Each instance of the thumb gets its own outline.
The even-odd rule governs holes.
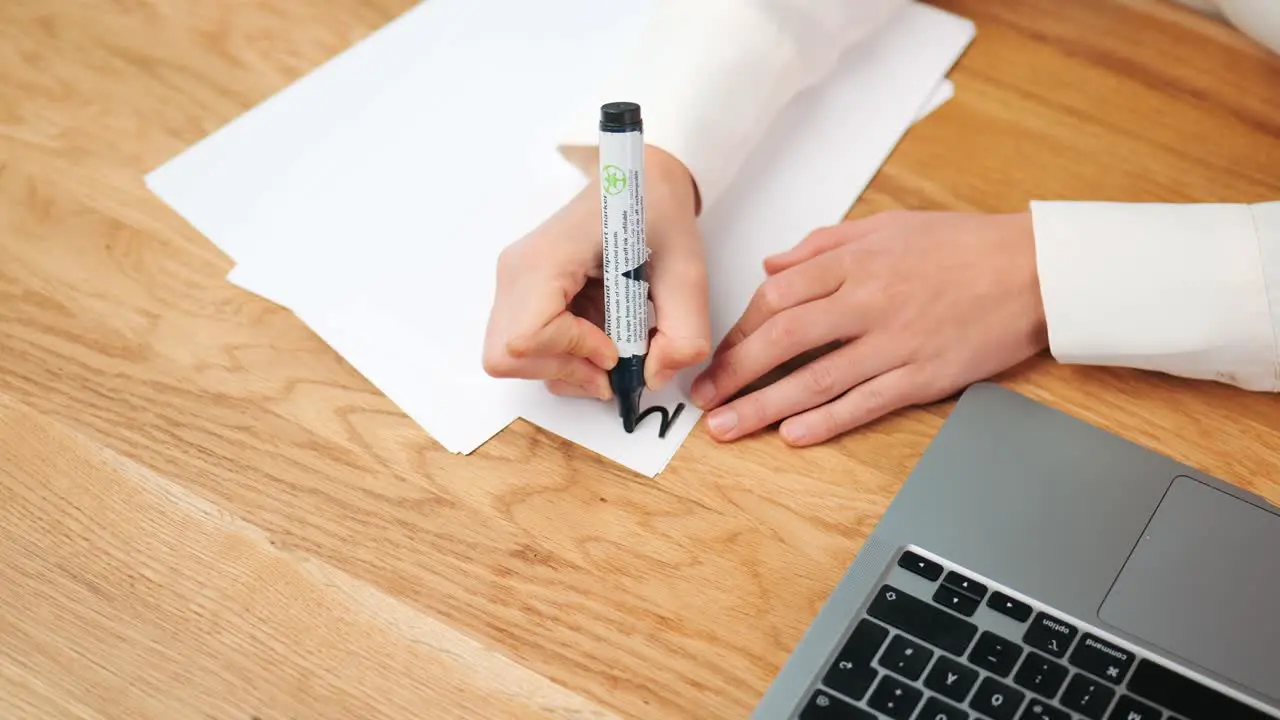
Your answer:
[[[654,390],[665,386],[678,371],[701,362],[709,356],[711,344],[706,270],[700,242],[695,236],[687,242],[667,243],[664,254],[655,256],[651,265],[650,291],[654,306],[657,331],[650,345],[645,371],[647,385]],[[690,227],[687,232],[696,233],[696,227]]]

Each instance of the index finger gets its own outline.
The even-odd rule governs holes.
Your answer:
[[[755,332],[771,318],[789,309],[832,294],[841,287],[842,279],[837,263],[809,261],[789,268],[766,279],[756,291],[743,314],[728,332],[715,351],[717,356],[729,351]]]
[[[787,310],[768,320],[758,331],[751,334],[740,344],[715,357],[708,368],[694,383],[693,398],[695,405],[705,410],[720,404],[790,359],[823,346],[842,337],[842,323],[839,313],[833,311],[830,301],[818,301]],[[819,393],[828,392],[832,388],[811,388]]]

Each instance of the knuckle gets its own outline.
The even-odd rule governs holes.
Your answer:
[[[506,353],[491,347],[485,349],[482,359],[482,365],[486,373],[491,377],[500,378],[508,377],[513,374],[516,362]]]
[[[860,265],[865,264],[866,249],[862,244],[854,243],[843,247],[839,252],[833,253],[834,259],[833,268],[838,274],[845,275],[858,270]],[[865,273],[858,273],[864,276]]]
[[[711,354],[710,342],[704,339],[691,338],[680,342],[677,349],[672,350],[671,359],[680,364],[693,364],[701,362]]]
[[[814,424],[815,434],[821,437],[830,437],[839,432],[843,418],[841,418],[840,412],[834,405],[824,405],[818,409],[817,420]]]
[[[905,401],[916,403],[928,402],[946,395],[965,385],[965,378],[956,367],[944,364],[921,365],[913,364],[904,369],[898,383],[900,396]]]
[[[703,338],[697,341],[692,355],[690,361],[692,363],[700,363],[705,361],[711,356],[713,349],[709,339]]]
[[[499,252],[497,263],[497,271],[499,276],[503,277],[516,269],[520,263],[520,248],[519,244],[513,244],[505,247]]]
[[[717,379],[716,386],[731,386],[735,387],[739,385],[742,372],[742,366],[739,347],[735,347],[716,360],[715,375]]]
[[[833,395],[839,389],[836,374],[830,363],[816,361],[807,365],[802,373],[802,378],[808,391],[814,395],[823,396]]]
[[[791,348],[797,345],[800,339],[801,333],[800,325],[791,318],[779,317],[767,323],[769,327],[768,334],[769,341],[774,347]]]
[[[544,385],[551,394],[563,397],[583,397],[591,395],[589,387],[562,380],[554,379],[544,380]]]
[[[828,227],[824,226],[813,230],[802,240],[802,244],[808,245],[821,244],[828,240],[835,230],[833,227]]]
[[[740,325],[734,325],[725,336],[721,344],[722,347],[729,347],[738,345],[745,339],[746,334]]]
[[[873,280],[870,285],[862,288],[851,288],[851,295],[858,308],[859,312],[866,318],[873,320],[879,320],[889,315],[888,311],[894,307],[891,296],[891,290],[887,288],[878,280]]]
[[[913,402],[913,386],[903,383],[903,378],[900,374],[890,382],[871,382],[860,397],[857,406],[851,409],[852,423],[859,425],[871,422]]]
[[[577,356],[582,356],[587,351],[587,345],[585,334],[576,319],[572,318],[567,318],[563,321],[565,325],[563,332],[563,336],[564,340],[563,344],[564,352],[570,355]]]
[[[774,314],[786,308],[788,289],[785,282],[779,276],[774,276],[765,281],[759,289],[759,299],[762,310],[769,314]]]
[[[498,258],[498,266],[501,267],[509,266],[513,261],[513,257],[518,250],[518,244],[512,243],[503,247],[499,253]]]
[[[891,402],[891,396],[888,390],[882,384],[872,384],[867,389],[859,410],[862,415],[867,416],[883,412],[887,409]]]
[[[581,385],[590,380],[588,373],[585,372],[581,364],[577,362],[556,362],[554,372],[554,379],[570,384]]]
[[[836,224],[825,226],[817,230],[814,234],[823,241],[833,248],[844,245],[851,237],[851,228],[846,222],[841,222]]]

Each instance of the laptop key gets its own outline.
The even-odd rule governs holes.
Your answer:
[[[1071,720],[1071,715],[1066,711],[1054,706],[1038,701],[1031,701],[1027,706],[1017,720]]]
[[[1064,684],[1069,674],[1067,667],[1034,651],[1028,651],[1026,657],[1013,678],[1015,684],[1047,699],[1053,699]]]
[[[811,697],[799,715],[799,720],[878,720],[875,714],[849,704],[835,695],[818,690]]]
[[[946,698],[959,703],[963,702],[968,696],[970,691],[977,682],[980,675],[977,671],[946,656],[939,656],[923,682],[926,688]]]
[[[854,700],[861,701],[877,678],[879,674],[872,666],[872,662],[889,635],[889,630],[871,620],[865,618],[859,621],[825,675],[822,682],[825,686]]]
[[[970,707],[977,713],[995,720],[1015,720],[1018,710],[1026,696],[1024,692],[991,677],[987,677],[982,680],[969,703]]]
[[[1021,647],[1013,642],[988,631],[983,631],[974,645],[968,657],[969,661],[975,666],[1003,678],[1007,677],[1013,670],[1021,656],[1023,651]]]
[[[956,589],[967,595],[980,601],[987,594],[987,588],[985,585],[954,571],[949,571],[943,579],[943,584]]]
[[[1163,666],[1145,659],[1139,659],[1125,688],[1129,694],[1165,708],[1178,717],[1187,720],[1270,720],[1272,716],[1256,709]]]
[[[1120,684],[1126,677],[1134,661],[1133,653],[1112,643],[1103,640],[1091,634],[1085,633],[1069,658],[1069,663],[1079,669],[1114,684]]]
[[[1043,612],[1038,612],[1023,637],[1024,643],[1053,657],[1060,659],[1065,657],[1078,632],[1077,628],[1062,620]]]
[[[923,697],[922,691],[890,675],[884,675],[873,691],[867,702],[869,707],[887,716],[893,720],[906,720],[910,718]]]
[[[1155,708],[1127,695],[1121,695],[1108,717],[1108,720],[1161,720],[1163,713]]]
[[[932,596],[933,601],[947,608],[970,618],[976,611],[979,605],[979,601],[972,597],[954,588],[944,585],[940,585]]]
[[[920,720],[969,720],[970,716],[967,712],[935,696],[930,696],[926,701],[917,717]]]
[[[943,566],[935,561],[925,558],[912,551],[908,550],[899,555],[898,566],[916,574],[932,582],[936,581],[942,576]]]
[[[989,596],[986,605],[991,609],[1019,622],[1026,622],[1031,616],[1033,611],[1030,605],[999,591],[995,591]]]
[[[890,585],[884,585],[877,592],[867,611],[868,615],[934,647],[955,655],[963,655],[977,633],[977,627],[972,623],[904,592]]]
[[[1090,720],[1104,720],[1105,713],[1115,695],[1115,691],[1111,687],[1096,679],[1078,672],[1072,677],[1058,702],[1068,710],[1081,714]]]
[[[935,653],[923,645],[902,635],[896,635],[891,641],[879,661],[880,666],[912,681],[919,679]]]

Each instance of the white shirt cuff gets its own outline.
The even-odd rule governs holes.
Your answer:
[[[1239,204],[1151,204],[1040,201],[1031,203],[1038,270],[1051,352],[1061,362],[1132,367],[1196,378],[1217,380],[1254,390],[1280,391],[1280,352],[1277,347],[1280,303],[1280,203],[1255,207]]]

